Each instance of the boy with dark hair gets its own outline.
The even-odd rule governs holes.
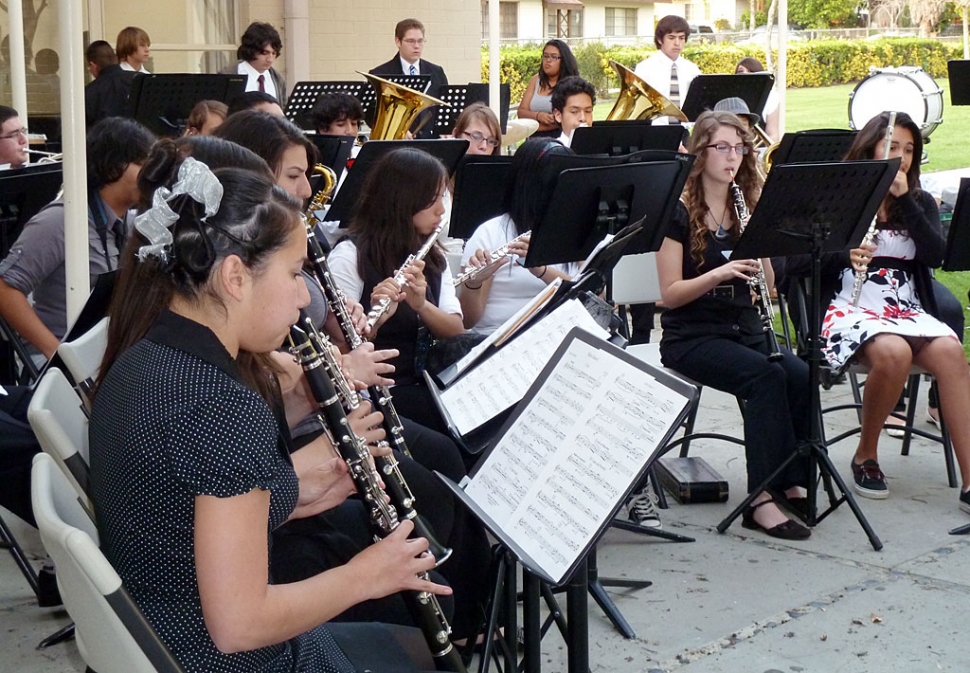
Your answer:
[[[28,162],[26,130],[21,122],[18,111],[13,108],[0,105],[0,169],[11,168],[18,168]]]
[[[54,200],[28,222],[0,266],[0,315],[23,337],[39,365],[52,356],[67,330],[64,225],[64,209],[62,200]],[[130,119],[111,117],[101,121],[88,132],[87,144],[89,259],[92,284],[98,275],[115,269],[134,215],[128,211],[139,201],[137,175],[155,139],[147,129]],[[32,293],[33,305],[26,298]]]
[[[285,107],[286,99],[286,86],[284,78],[273,66],[282,49],[282,42],[279,33],[272,25],[262,22],[253,22],[248,26],[241,39],[240,45],[237,49],[237,63],[219,70],[221,74],[238,74],[247,76],[246,92],[255,91],[266,93],[274,97],[281,107]]]
[[[271,95],[264,92],[254,91],[247,91],[231,99],[227,108],[227,117],[239,112],[252,109],[263,111],[276,116],[284,116],[283,110],[281,104]]]
[[[359,125],[364,116],[363,109],[358,99],[346,93],[322,94],[313,106],[310,115],[310,120],[319,134],[342,135],[357,137],[359,130]]]
[[[551,96],[551,103],[554,117],[561,127],[562,131],[559,141],[567,147],[571,146],[571,141],[574,130],[581,126],[588,126],[592,121],[593,106],[595,105],[595,89],[590,82],[578,76],[566,77],[558,83]]]
[[[128,99],[131,85],[136,73],[122,68],[113,49],[109,43],[101,39],[91,43],[85,51],[85,59],[89,71],[95,79],[85,86],[85,124],[89,128],[102,119],[111,116],[125,116],[128,112]]]
[[[694,78],[701,74],[697,65],[679,56],[692,30],[684,18],[672,14],[662,18],[657,24],[654,41],[658,51],[636,65],[635,74],[680,108]],[[654,123],[666,124],[671,122],[669,117],[659,117]]]

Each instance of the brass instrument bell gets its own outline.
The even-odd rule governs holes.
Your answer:
[[[608,120],[648,120],[664,116],[672,117],[683,122],[688,122],[687,118],[680,109],[627,67],[611,59],[610,64],[616,72],[620,80],[621,89],[615,105],[606,118]]]
[[[452,106],[446,102],[371,74],[359,72],[374,86],[378,94],[378,108],[375,121],[369,136],[369,140],[395,140],[404,139],[408,130],[420,112],[434,106]]]

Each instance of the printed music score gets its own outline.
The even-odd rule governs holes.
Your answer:
[[[562,581],[573,562],[587,546],[677,420],[690,399],[657,381],[650,373],[593,344],[575,338],[547,377],[537,395],[529,401],[464,488],[466,494],[550,577]]]
[[[596,323],[578,299],[571,299],[530,327],[528,334],[510,343],[439,395],[441,401],[459,434],[465,435],[513,405],[523,397],[553,355],[567,333],[576,326],[604,339],[608,337],[608,333]]]

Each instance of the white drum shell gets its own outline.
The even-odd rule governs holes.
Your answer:
[[[943,92],[932,77],[920,67],[901,67],[895,68],[871,69],[869,75],[859,83],[850,95],[849,110],[850,127],[854,130],[860,130],[870,119],[883,112],[893,110],[909,114],[921,129],[924,138],[930,135],[942,121],[943,105]]]

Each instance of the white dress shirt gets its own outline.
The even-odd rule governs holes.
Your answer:
[[[151,74],[145,67],[143,63],[137,71],[126,61],[121,61],[119,64],[122,70],[133,72],[138,72],[144,74]]]
[[[670,85],[671,67],[676,64],[681,99],[678,107],[682,107],[692,82],[701,73],[697,66],[684,58],[679,58],[674,62],[665,54],[659,50],[636,65],[635,74],[645,81],[662,95],[669,98],[670,94]],[[665,125],[670,123],[671,117],[661,117],[654,120],[655,124]]]
[[[402,72],[406,75],[410,75],[410,67],[413,65],[415,68],[415,74],[418,75],[422,74],[420,64],[421,62],[419,58],[415,63],[412,64],[408,62],[402,57],[398,56],[402,67]]]
[[[237,70],[238,74],[247,76],[247,82],[245,91],[259,91],[259,76],[263,74],[263,88],[264,92],[279,100],[279,96],[275,84],[269,70],[262,73],[258,71],[248,62],[243,60],[239,62]]]

